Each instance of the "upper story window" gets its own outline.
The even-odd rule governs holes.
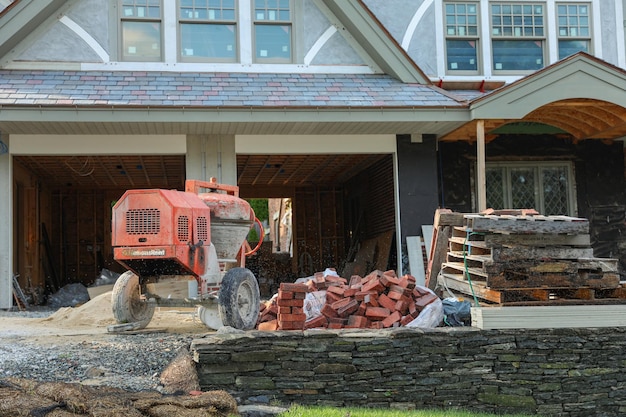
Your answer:
[[[478,72],[479,66],[479,59],[478,48],[479,44],[478,3],[454,3],[450,2],[445,4],[446,58],[446,67],[448,71],[466,71],[472,73]]]
[[[557,15],[558,23],[557,27],[558,39],[558,57],[560,59],[580,51],[589,52],[591,40],[589,13],[590,6],[587,4],[557,4]]]
[[[291,62],[292,56],[292,12],[293,8],[290,0],[254,0],[253,15],[254,31],[253,29],[255,57],[256,61]]]
[[[181,60],[186,61],[207,60],[232,62],[236,60],[238,52],[237,41],[237,13],[235,0],[180,0],[179,7],[179,51]]]
[[[160,0],[121,0],[121,5],[120,9],[121,15],[121,37],[122,59],[129,61],[160,61],[162,57],[162,12]]]
[[[493,66],[493,71],[532,71],[544,67],[544,47],[546,38],[545,25],[545,5],[538,3],[509,3],[500,2],[491,4],[491,26]]]

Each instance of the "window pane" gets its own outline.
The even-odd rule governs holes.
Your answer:
[[[237,48],[236,44],[235,25],[201,24],[181,24],[181,55],[184,57],[199,57],[210,58],[235,59]]]
[[[583,40],[559,40],[559,60],[573,54],[581,51],[585,52],[589,52],[589,41]]]
[[[505,209],[504,178],[504,172],[502,168],[487,168],[485,173],[486,187],[486,199],[487,207],[495,209]]]
[[[544,215],[568,215],[568,172],[564,167],[556,168],[543,168],[541,173],[542,177],[544,208]]]
[[[476,43],[475,41],[461,40],[453,40],[449,39],[446,41],[447,63],[447,70],[458,70],[477,71],[477,60]]]
[[[510,176],[511,186],[511,200],[512,205],[510,208],[518,209],[531,208],[538,209],[535,197],[535,185],[534,170],[529,168],[512,168]]]
[[[161,55],[161,42],[160,23],[156,22],[148,22],[122,21],[123,53],[123,58],[160,59]]]
[[[543,44],[541,41],[521,40],[492,40],[493,54],[494,70],[535,70],[543,67]]]
[[[497,37],[543,37],[543,8],[524,3],[500,3],[499,5],[495,4],[492,5],[492,34]]]
[[[291,59],[291,26],[287,25],[255,25],[256,57],[263,59],[270,58]]]

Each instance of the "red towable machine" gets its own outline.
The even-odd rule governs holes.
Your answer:
[[[241,329],[250,329],[255,326],[259,310],[260,299],[258,284],[252,272],[245,268],[245,258],[259,249],[263,237],[262,226],[260,243],[251,251],[246,238],[255,222],[260,224],[249,204],[238,196],[239,187],[219,184],[212,177],[210,181],[186,180],[185,191],[157,189],[128,190],[113,207],[112,240],[115,259],[129,270],[118,278],[113,290],[112,307],[114,316],[119,323],[130,323],[134,329],[144,328],[150,321],[156,306],[199,306],[199,318],[210,328],[217,329],[223,325]]]

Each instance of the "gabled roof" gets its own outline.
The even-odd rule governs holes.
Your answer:
[[[576,140],[587,139],[613,139],[626,135],[626,71],[583,52],[579,52],[517,81],[470,102],[470,113],[474,121],[446,135],[442,140],[472,140],[476,135],[476,120],[484,120],[488,138],[489,132],[510,122],[540,123],[556,127],[566,132]]]
[[[16,0],[6,8],[0,12],[0,59],[14,48],[28,35],[39,26],[64,4],[69,0]]]
[[[385,72],[406,83],[432,84],[430,80],[421,70],[402,48],[363,2],[362,0],[353,1],[339,0],[322,0],[326,5],[342,23],[359,43]]]
[[[478,119],[495,118],[520,118],[542,106],[561,100],[580,99],[592,99],[609,102],[622,107],[626,108],[626,71],[583,52],[579,52],[540,70],[532,74],[482,97],[475,99],[470,106],[473,116]]]

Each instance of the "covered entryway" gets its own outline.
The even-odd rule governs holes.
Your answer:
[[[624,140],[626,136],[626,72],[584,53],[579,53],[470,103],[473,121],[439,138],[439,150],[443,205],[461,211],[478,211],[488,208],[535,208],[543,214],[561,214],[590,218],[591,240],[595,256],[620,258],[622,266],[626,266],[626,252],[624,243],[626,198],[624,187]]]

